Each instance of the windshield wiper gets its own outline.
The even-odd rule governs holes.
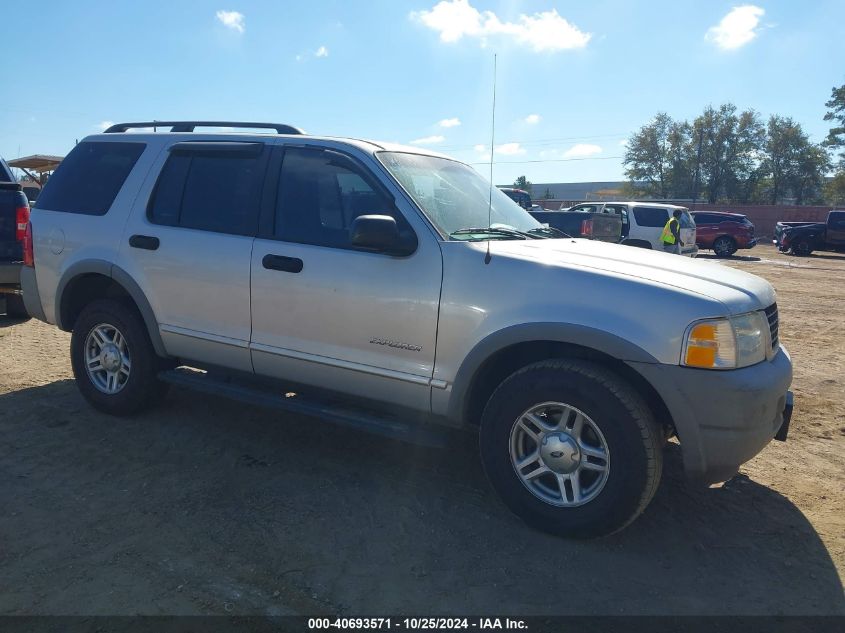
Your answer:
[[[481,228],[464,228],[451,232],[449,237],[454,236],[473,234],[495,235],[509,237],[515,237],[521,239],[537,239],[535,236],[513,229],[501,227],[485,227]]]
[[[529,230],[528,233],[534,235],[542,235],[558,237],[571,238],[572,236],[560,230],[553,227],[538,227]]]

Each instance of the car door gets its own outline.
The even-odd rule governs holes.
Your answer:
[[[845,211],[832,211],[827,223],[826,234],[826,240],[829,245],[840,247],[845,246]]]
[[[365,156],[353,157],[337,149],[315,146],[279,147],[280,156],[271,163],[270,172],[276,172],[275,199],[263,204],[261,232],[253,250],[251,286],[252,324],[251,351],[256,373],[357,396],[429,411],[442,269],[439,243],[394,184],[379,179],[372,170],[377,166]],[[392,215],[406,237],[417,242],[413,253],[404,257],[358,250],[351,246],[350,229],[358,215]]]
[[[257,231],[260,190],[269,150],[264,143],[216,142],[176,142],[159,159],[160,168],[151,171],[159,177],[149,178],[142,189],[125,232],[119,263],[140,286],[155,313],[166,350],[173,356],[252,372],[252,365],[248,347],[251,327],[249,287],[252,246]]]
[[[696,240],[699,246],[703,248],[710,248],[716,235],[719,225],[719,220],[710,214],[702,213],[696,213],[692,215],[696,228]]]

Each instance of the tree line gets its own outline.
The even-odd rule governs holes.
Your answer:
[[[662,111],[628,139],[623,163],[631,194],[658,198],[704,200],[711,202],[778,204],[784,202],[799,204],[845,204],[845,85],[833,89],[825,119],[836,123],[823,143],[812,143],[798,122],[787,116],[771,115],[766,122],[755,110],[740,111],[730,102],[717,107],[709,106],[692,121],[675,120]],[[841,150],[837,163],[830,151]]]

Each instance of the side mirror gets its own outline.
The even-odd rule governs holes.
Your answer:
[[[409,255],[415,250],[416,244],[410,244],[407,240],[403,240],[396,221],[393,217],[384,215],[362,215],[354,220],[351,227],[351,244],[355,247],[393,255]]]

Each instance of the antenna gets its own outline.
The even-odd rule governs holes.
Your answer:
[[[494,52],[493,94],[492,99],[491,135],[490,156],[489,183],[488,218],[488,229],[492,221],[492,211],[493,171],[494,141],[495,143],[495,118],[496,96],[497,64],[497,56]],[[490,241],[488,238],[485,259],[485,265],[489,263],[491,259],[490,246]]]

